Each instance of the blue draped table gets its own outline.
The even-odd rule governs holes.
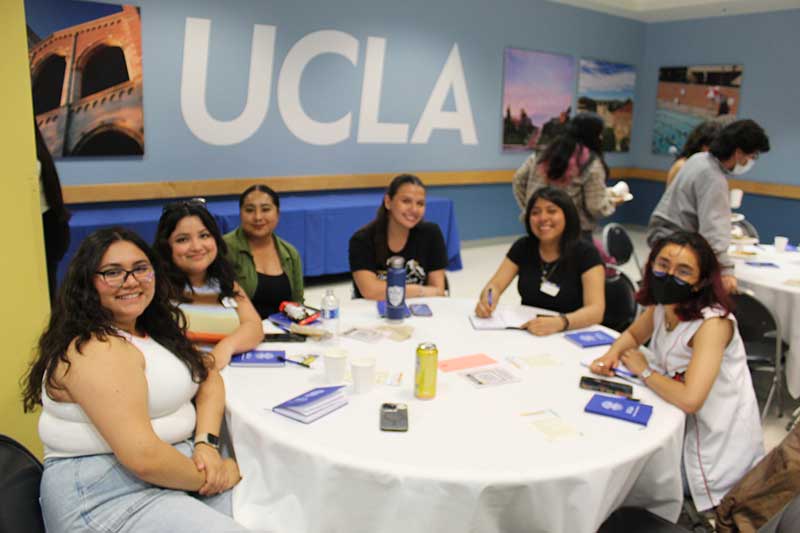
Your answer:
[[[348,246],[351,235],[359,228],[373,219],[383,197],[383,193],[369,192],[339,192],[281,196],[280,220],[276,233],[296,247],[302,257],[305,277],[344,273],[349,271]],[[128,202],[102,205],[88,204],[69,207],[73,214],[70,224],[71,232],[71,245],[59,268],[58,278],[62,279],[71,258],[83,239],[97,229],[118,225],[135,231],[149,243],[153,241],[164,202]],[[427,196],[425,219],[438,224],[445,239],[449,262],[447,270],[461,270],[460,243],[453,202],[443,197]],[[217,221],[223,234],[233,230],[239,225],[238,199],[208,200],[208,208]]]

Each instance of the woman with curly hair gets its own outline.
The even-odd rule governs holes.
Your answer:
[[[169,298],[169,283],[151,249],[134,233],[118,227],[94,232],[80,246],[70,264],[46,328],[39,341],[37,354],[26,375],[23,399],[26,412],[42,404],[39,433],[45,449],[45,468],[41,483],[42,512],[48,532],[131,531],[246,531],[230,518],[230,489],[241,479],[236,461],[220,457],[216,445],[224,408],[224,385],[210,358],[199,353],[185,336],[185,318]]]
[[[182,308],[188,317],[190,338],[200,341],[215,342],[212,352],[218,369],[224,368],[230,361],[232,355],[255,348],[263,339],[263,329],[259,315],[248,297],[235,280],[234,270],[225,258],[227,247],[216,222],[207,209],[203,200],[196,199],[171,203],[165,206],[157,228],[154,247],[163,262],[177,300],[183,304]],[[211,316],[217,324],[222,322],[224,333],[205,338],[197,328],[198,322]]]

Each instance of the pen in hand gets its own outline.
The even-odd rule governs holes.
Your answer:
[[[492,293],[492,288],[489,288],[487,292],[487,296],[488,304],[491,309],[492,306],[492,300],[493,302]]]

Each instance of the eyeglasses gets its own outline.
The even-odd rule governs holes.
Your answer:
[[[681,278],[676,275],[672,275],[673,278],[677,284],[682,286],[689,285],[689,282]],[[655,277],[659,278],[663,278],[667,276],[669,272],[661,271],[653,269],[652,272]]]
[[[135,267],[131,270],[127,270],[120,268],[111,268],[101,271],[94,272],[100,276],[106,284],[113,288],[119,288],[123,286],[131,274],[138,282],[143,283],[152,282],[154,278],[154,271],[152,265],[148,264],[144,264]]]
[[[196,197],[189,199],[172,202],[165,204],[162,210],[162,214],[172,210],[181,209],[188,207],[200,207],[207,210],[207,203],[205,198],[201,197]]]

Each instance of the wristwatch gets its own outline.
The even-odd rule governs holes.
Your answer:
[[[646,379],[650,377],[654,372],[649,366],[643,370],[639,375],[639,377],[642,381],[646,381]]]
[[[200,434],[196,434],[194,438],[194,442],[195,446],[199,444],[205,444],[215,449],[219,450],[219,437],[211,433],[202,433]]]

